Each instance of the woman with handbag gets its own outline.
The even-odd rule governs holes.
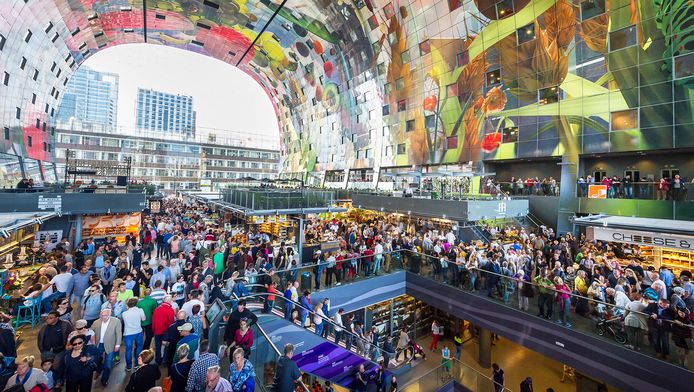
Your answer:
[[[125,390],[127,392],[146,392],[156,385],[156,381],[161,377],[161,374],[158,365],[151,363],[154,358],[154,352],[148,349],[141,352],[138,358],[139,367],[135,371],[130,378]]]
[[[92,387],[92,376],[97,367],[94,356],[86,345],[86,337],[83,335],[76,335],[71,338],[69,343],[72,348],[70,352],[65,355],[63,364],[64,374],[64,378],[66,381],[66,392],[90,392]]]
[[[191,367],[194,362],[188,359],[189,351],[189,347],[186,343],[179,347],[177,352],[179,361],[171,367],[170,377],[164,380],[164,385],[169,384],[170,386],[169,392],[185,392],[186,385]]]

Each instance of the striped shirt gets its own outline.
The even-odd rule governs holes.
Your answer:
[[[159,305],[163,302],[163,298],[166,296],[166,292],[162,289],[153,289],[151,293],[150,297],[156,300],[158,305]]]

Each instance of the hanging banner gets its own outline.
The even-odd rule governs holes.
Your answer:
[[[591,227],[592,231],[593,239],[614,242],[628,243],[633,244],[685,250],[694,251],[694,237],[690,236],[660,233],[646,232],[628,230],[597,227]],[[590,230],[587,230],[587,234],[590,239]]]
[[[269,223],[275,223],[277,218],[276,215],[268,215],[267,218],[266,222]]]
[[[278,217],[279,222],[283,223],[287,221],[287,215],[285,214],[279,215],[279,219]]]
[[[112,237],[123,237],[128,233],[138,235],[141,218],[141,213],[131,213],[91,216],[83,216],[82,237],[85,238]]]
[[[605,185],[589,185],[588,190],[588,198],[592,198],[605,199],[607,198],[607,186]]]
[[[254,222],[256,224],[260,224],[264,223],[264,216],[253,216]]]

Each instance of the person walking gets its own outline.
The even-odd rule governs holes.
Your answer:
[[[97,369],[96,358],[91,354],[86,346],[85,336],[81,335],[76,335],[69,341],[72,349],[65,357],[64,376],[66,383],[66,392],[91,392],[92,386],[92,374]]]
[[[65,350],[69,335],[73,329],[70,322],[60,319],[59,313],[55,311],[51,311],[46,318],[44,326],[39,330],[37,340],[38,348],[41,355],[41,360],[53,359],[53,368],[57,375],[56,380],[56,384],[60,385],[63,380],[61,371],[65,354]]]
[[[219,365],[219,357],[215,354],[209,352],[209,344],[208,340],[204,339],[200,342],[200,353],[197,359],[193,362],[187,375],[187,380],[185,390],[187,392],[205,392],[205,387],[206,373],[208,368]],[[181,360],[181,356],[185,353],[187,358],[192,357],[192,353],[181,348],[189,346],[186,344],[180,345],[176,354],[179,356],[179,361],[175,365],[178,370],[184,370],[179,364]],[[173,372],[174,366],[171,367]]]
[[[440,326],[437,320],[432,321],[432,328],[431,326],[432,334],[432,340],[428,350],[432,351],[438,349],[438,343],[440,336]]]
[[[504,374],[504,370],[500,368],[500,367],[497,363],[493,363],[492,366],[493,370],[493,374],[494,388],[495,392],[500,392],[504,390],[504,385],[505,379]]]
[[[189,347],[186,343],[178,347],[177,354],[179,361],[171,366],[171,372],[169,376],[171,379],[171,388],[170,392],[185,392],[186,385],[187,381],[193,361],[188,358],[189,351]]]
[[[154,351],[147,349],[141,352],[138,357],[138,364],[139,366],[131,376],[125,390],[127,392],[147,392],[156,385],[157,380],[162,376],[158,366],[152,363],[154,356]]]
[[[158,306],[157,300],[151,297],[151,290],[146,288],[144,298],[140,299],[136,306],[141,309],[142,309],[145,315],[145,320],[142,321],[141,324],[144,335],[143,346],[144,349],[150,349],[153,336],[153,328],[152,324],[153,320],[153,314]]]
[[[279,359],[276,364],[272,387],[271,390],[274,392],[294,392],[296,383],[301,380],[301,373],[296,363],[292,358],[294,354],[294,345],[288,342],[284,347],[284,354]]]
[[[172,305],[173,300],[171,296],[167,296],[161,304],[154,311],[152,315],[152,332],[154,336],[155,346],[155,360],[158,365],[163,363],[162,359],[163,339],[167,329],[174,321],[175,317],[175,312]]]
[[[141,308],[137,307],[138,300],[135,296],[134,298],[129,298],[126,302],[128,309],[122,315],[124,326],[123,339],[125,343],[126,349],[125,355],[126,359],[126,371],[130,372],[132,369],[133,347],[135,350],[135,358],[139,357],[139,355],[143,348],[143,331],[141,323],[147,319],[144,312]]]
[[[100,314],[100,319],[95,321],[92,326],[95,333],[95,342],[99,351],[99,355],[102,357],[100,363],[101,381],[102,386],[107,387],[115,356],[119,352],[122,340],[122,332],[121,321],[115,317],[111,317],[111,309],[103,309]]]

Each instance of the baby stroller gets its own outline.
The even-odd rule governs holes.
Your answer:
[[[598,312],[598,318],[596,322],[596,333],[601,336],[611,335],[618,344],[626,344],[627,340],[627,335],[624,328],[622,318],[618,316],[612,316],[608,311]]]
[[[419,356],[424,360],[426,360],[426,354],[421,346],[417,344],[414,340],[411,339],[408,344],[410,348],[412,353],[411,360],[415,360],[417,355],[421,355]]]

